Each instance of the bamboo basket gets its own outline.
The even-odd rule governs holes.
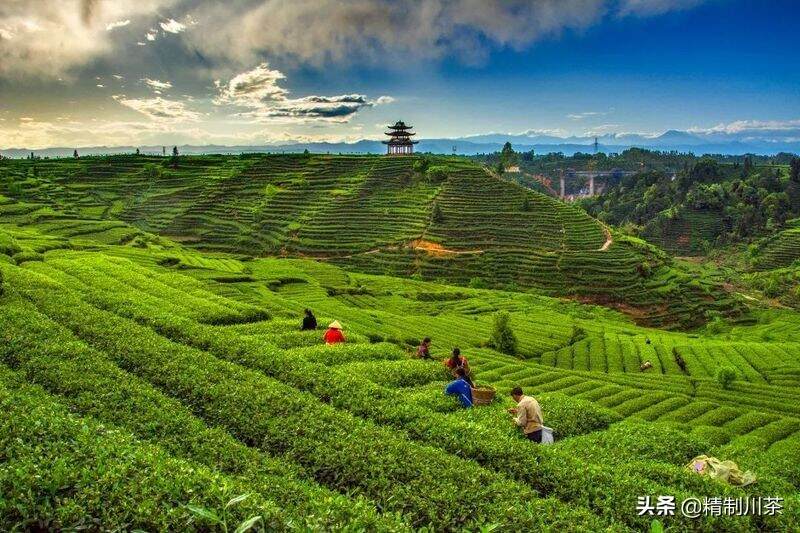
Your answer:
[[[486,405],[490,404],[493,400],[496,394],[495,389],[490,387],[480,387],[472,389],[473,403],[475,405]]]

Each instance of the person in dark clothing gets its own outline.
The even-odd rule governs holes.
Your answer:
[[[444,361],[444,365],[451,370],[454,377],[456,377],[458,369],[464,369],[464,379],[471,387],[475,387],[470,375],[471,373],[468,361],[465,357],[461,355],[460,349],[457,347],[453,349],[452,356]]]
[[[462,366],[456,369],[456,379],[447,385],[445,392],[446,395],[456,395],[464,408],[471,408],[473,405],[472,388],[466,379],[466,374]]]
[[[305,315],[302,322],[301,331],[313,330],[317,330],[317,321],[314,315],[310,309],[305,309]]]
[[[432,359],[430,352],[430,348],[431,340],[429,337],[425,337],[419,346],[417,352],[417,357],[421,359]]]

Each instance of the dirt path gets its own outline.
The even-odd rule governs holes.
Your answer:
[[[607,251],[613,243],[613,237],[608,227],[602,224],[602,228],[606,238],[606,240],[602,246],[598,251]]]

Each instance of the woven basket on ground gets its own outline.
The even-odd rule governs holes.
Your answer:
[[[486,405],[490,404],[493,400],[496,394],[495,389],[488,387],[483,387],[479,388],[475,388],[472,392],[473,396],[473,401],[474,405]]]

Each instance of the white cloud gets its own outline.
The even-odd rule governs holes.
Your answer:
[[[157,36],[157,31],[153,29],[149,30],[145,35],[146,40],[151,42],[156,40]]]
[[[160,22],[160,27],[166,32],[176,34],[183,32],[187,26],[173,19],[169,19],[168,21],[164,22]]]
[[[592,111],[588,112],[585,112],[569,114],[566,117],[572,120],[582,120],[588,118],[607,115],[607,112],[599,112]]]
[[[375,104],[377,105],[381,105],[390,104],[396,101],[397,100],[393,97],[385,95],[379,97],[375,100]]]
[[[126,19],[124,20],[112,22],[106,25],[106,31],[111,31],[115,29],[127,26],[131,23],[130,19]]]
[[[124,78],[124,76],[116,74],[113,74],[112,77],[118,80],[123,80]]]
[[[123,95],[114,95],[112,98],[122,105],[148,116],[151,120],[160,121],[195,122],[201,118],[202,114],[198,112],[191,110],[182,101],[170,100],[158,96],[153,98],[130,98]]]
[[[146,46],[146,43],[145,42],[137,41],[136,45],[137,44],[139,46]]]
[[[143,78],[142,80],[148,87],[154,90],[164,90],[169,89],[173,87],[171,82],[167,81],[161,81],[148,78]]]
[[[216,103],[228,103],[245,106],[258,106],[263,102],[283,97],[289,92],[285,89],[277,85],[279,81],[285,79],[284,74],[277,70],[270,69],[268,63],[262,63],[249,71],[235,75],[226,85],[218,80],[214,83],[220,91]]]
[[[239,74],[226,83],[219,80],[214,81],[219,93],[214,103],[218,105],[233,105],[250,109],[245,112],[241,112],[236,115],[258,121],[291,123],[296,122],[347,122],[361,109],[379,104],[386,104],[395,100],[389,96],[383,96],[375,101],[369,100],[365,95],[351,94],[328,96],[313,95],[297,98],[289,98],[289,91],[278,84],[286,78],[282,72],[270,68],[267,63],[262,63],[250,70]]]
[[[100,88],[104,88],[105,86],[102,84],[96,84],[96,87]]]
[[[529,129],[519,133],[519,135],[532,136],[552,136],[565,137],[569,134],[566,131],[560,128],[540,128],[536,129]]]
[[[710,128],[704,128],[694,127],[687,130],[693,133],[707,134],[716,133],[735,134],[761,132],[790,132],[800,130],[800,119],[795,120],[771,121],[747,120],[740,120],[728,123],[722,123]]]

